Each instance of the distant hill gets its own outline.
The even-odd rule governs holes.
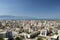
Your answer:
[[[34,17],[30,17],[24,16],[25,17],[21,16],[15,16],[5,15],[1,15],[0,18],[0,20],[26,20],[35,19],[39,19]]]
[[[5,15],[1,15],[0,18],[0,20],[60,20],[60,19],[56,19],[50,18],[52,19],[48,18],[38,18],[34,17],[22,16],[15,16]]]

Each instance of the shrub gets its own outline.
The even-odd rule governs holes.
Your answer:
[[[16,37],[15,40],[22,40],[22,38],[20,37]]]
[[[5,40],[2,38],[0,38],[0,40]]]
[[[37,38],[37,40],[44,40],[41,38]]]

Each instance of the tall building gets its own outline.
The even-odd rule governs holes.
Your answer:
[[[8,37],[8,40],[14,40],[13,37],[12,31],[7,31],[6,36],[7,39]]]

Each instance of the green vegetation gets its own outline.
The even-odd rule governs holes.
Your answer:
[[[20,35],[20,37],[16,37],[15,40],[23,40],[24,36]]]
[[[24,40],[20,37],[16,37],[15,40]]]
[[[37,38],[37,40],[44,40],[41,38]]]
[[[44,37],[38,37],[37,40],[48,40],[48,38]]]
[[[2,38],[0,38],[0,40],[5,40]]]
[[[58,25],[58,29],[60,30],[60,25]]]
[[[52,30],[54,28],[49,28],[49,30]]]
[[[21,38],[24,38],[24,36],[20,35]]]

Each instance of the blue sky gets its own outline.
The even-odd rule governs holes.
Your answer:
[[[29,16],[33,17],[46,18],[60,18],[60,0],[0,0],[0,15],[8,15],[21,16],[26,16],[31,17]]]

